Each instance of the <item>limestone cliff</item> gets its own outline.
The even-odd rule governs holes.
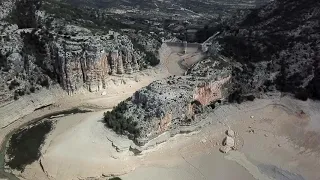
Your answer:
[[[201,112],[206,111],[206,109],[212,109],[216,103],[225,100],[228,94],[231,74],[231,66],[227,59],[221,58],[209,58],[196,64],[187,72],[185,76],[172,76],[163,80],[156,81],[144,88],[138,91],[129,99],[113,110],[122,114],[123,114],[124,118],[134,122],[135,128],[139,130],[139,135],[135,134],[135,131],[122,132],[135,140],[138,145],[143,145],[154,138],[165,132],[169,132],[172,135],[179,133],[182,127],[187,126],[192,127],[196,127],[199,122],[201,122]],[[109,127],[114,128],[113,125],[121,127],[126,126],[126,122],[118,120],[118,123],[112,123],[113,119],[110,115],[110,119],[106,118],[105,117],[106,123]],[[116,126],[115,130],[120,130]],[[118,124],[119,122],[124,124]]]
[[[0,47],[3,64],[0,74],[2,82],[1,84],[3,89],[2,93],[13,91],[18,91],[31,92],[33,88],[38,89],[42,86],[48,86],[52,83],[59,83],[66,91],[71,93],[83,88],[92,91],[100,90],[106,87],[106,79],[109,77],[124,74],[129,74],[140,70],[141,63],[144,54],[134,49],[130,39],[126,36],[111,31],[107,34],[98,36],[92,35],[67,37],[47,31],[31,29],[29,30],[20,30],[16,25],[2,24],[5,29]],[[50,40],[45,40],[48,36],[52,36]],[[111,35],[114,39],[110,39]]]
[[[109,32],[109,34],[101,36],[77,37],[71,37],[67,40],[58,36],[58,40],[50,44],[49,56],[51,63],[53,60],[55,71],[58,81],[67,91],[72,92],[84,87],[90,91],[94,91],[104,89],[107,85],[106,81],[108,77],[124,74],[130,74],[140,70],[140,66],[142,58],[142,53],[134,49],[130,39],[126,36],[113,32]],[[110,39],[110,36],[115,37],[115,39]]]
[[[157,65],[157,60],[153,48],[158,46],[158,42],[150,37],[143,38],[137,35],[132,37],[128,34],[123,33],[119,28],[123,26],[120,22],[116,22],[107,16],[103,16],[93,9],[74,7],[67,3],[54,0],[45,1],[35,0],[3,0],[0,5],[0,13],[1,11],[0,21],[0,104],[16,100],[27,94],[39,92],[42,88],[49,88],[58,83],[67,93],[74,93],[78,91],[97,91],[106,88],[111,81],[115,78],[136,72],[146,68],[150,65]],[[144,42],[152,42],[149,49],[144,49],[144,44],[140,45],[136,38],[136,36]]]

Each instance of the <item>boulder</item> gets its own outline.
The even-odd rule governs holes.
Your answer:
[[[229,137],[234,137],[235,136],[235,132],[232,130],[227,130],[226,133]]]
[[[231,149],[232,151],[231,147],[227,146],[224,146],[219,149],[220,151],[220,152],[224,153],[228,153]]]
[[[233,147],[235,144],[234,139],[228,136],[224,139],[223,144],[224,146]]]

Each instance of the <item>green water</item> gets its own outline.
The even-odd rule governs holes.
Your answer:
[[[72,108],[74,109],[70,109],[62,111],[51,113],[38,118],[33,119],[32,121],[28,122],[13,130],[8,134],[6,136],[0,148],[0,178],[2,178],[12,180],[19,180],[19,178],[13,174],[11,173],[5,172],[5,163],[4,161],[5,157],[6,147],[12,135],[17,132],[21,129],[29,125],[44,119],[51,118],[49,117],[61,115],[63,114],[65,116],[73,114],[90,112],[92,111],[82,110],[78,108]]]
[[[8,142],[10,138],[15,131],[13,131],[6,136],[4,141],[2,145],[1,144],[0,155],[0,178],[3,178],[11,180],[19,180],[19,178],[17,178],[14,174],[8,173],[4,171],[5,169],[4,165],[5,165],[4,159],[5,155],[6,145]]]

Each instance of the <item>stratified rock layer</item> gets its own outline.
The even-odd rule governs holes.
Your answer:
[[[228,88],[231,75],[231,68],[229,62],[222,58],[209,58],[198,63],[184,76],[172,76],[163,80],[156,81],[144,88],[136,92],[131,98],[124,102],[125,112],[122,112],[126,118],[132,118],[134,122],[137,122],[137,127],[140,132],[139,136],[134,140],[140,145],[144,145],[152,139],[167,131],[172,135],[179,133],[182,126],[196,127],[199,122],[201,121],[200,114],[206,106],[219,100],[223,100],[228,94]],[[196,73],[201,73],[196,69],[201,69],[205,75],[201,76]],[[116,107],[114,111],[118,111]]]

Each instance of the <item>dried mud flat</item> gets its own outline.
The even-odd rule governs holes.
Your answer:
[[[148,179],[152,180],[169,179],[188,179],[192,180],[205,179],[221,179],[270,180],[274,179],[285,180],[320,180],[319,172],[320,166],[319,158],[320,154],[320,114],[318,110],[319,102],[309,101],[303,102],[287,98],[278,99],[262,99],[237,105],[225,105],[219,107],[204,120],[209,125],[197,132],[175,136],[170,138],[165,142],[145,151],[140,156],[134,156],[132,152],[127,150],[118,153],[111,140],[121,142],[124,147],[129,146],[131,142],[124,138],[116,136],[113,132],[105,130],[101,120],[104,111],[64,117],[58,122],[56,127],[47,138],[42,150],[42,156],[40,160],[44,171],[42,171],[38,162],[29,165],[21,175],[26,179],[85,179],[90,176],[94,179],[107,179],[103,176],[117,175],[125,180]],[[235,149],[226,154],[221,153],[219,149],[228,129],[232,129],[235,133]]]

